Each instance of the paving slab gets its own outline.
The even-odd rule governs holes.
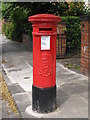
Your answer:
[[[32,74],[33,69],[32,66],[28,65],[30,64],[25,61],[23,61],[21,65],[19,62],[18,63],[18,64],[13,66],[12,68],[10,67],[9,69],[8,64],[8,62],[2,65],[5,71],[8,76],[8,77],[12,83],[17,83],[26,91],[32,91],[32,86],[33,76],[33,72]],[[15,61],[18,61],[21,59],[17,60],[19,59],[15,59]],[[22,65],[23,63],[23,67],[22,69]],[[13,63],[14,65],[14,62]]]
[[[30,105],[31,105],[31,102],[28,100],[24,100],[26,101],[17,101],[16,103],[19,109],[20,113],[23,112],[25,112],[26,108]]]
[[[70,84],[66,86],[62,86],[62,88],[65,92],[69,94],[69,95],[77,93],[77,94],[82,93],[86,93],[88,90],[88,85],[70,85]]]
[[[4,100],[2,100],[2,106],[1,111],[2,109],[2,114],[1,118],[5,119],[5,118],[9,119],[10,118],[20,118],[20,114],[12,111],[12,110],[8,104],[8,102]]]
[[[18,107],[20,112],[25,112],[27,106],[28,107],[30,105],[31,105],[32,98],[31,100],[31,94],[26,92],[21,92],[23,93],[17,93],[13,95],[13,99],[14,99]]]
[[[13,96],[14,100],[17,102],[24,101],[28,100],[31,101],[31,98],[29,97],[31,94],[32,93],[22,92],[20,93],[15,93]]]
[[[24,89],[21,87],[16,83],[9,85],[8,86],[9,92],[10,90],[12,94],[14,94],[24,92]]]

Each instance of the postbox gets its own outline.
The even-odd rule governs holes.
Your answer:
[[[58,16],[57,16],[50,14],[36,14],[38,15],[30,16],[28,21],[33,23],[33,33],[32,31],[33,37],[33,77],[32,94],[32,109],[35,111],[43,113],[46,112],[51,112],[56,109],[56,47],[57,29],[57,22],[60,22],[61,20],[62,19]]]

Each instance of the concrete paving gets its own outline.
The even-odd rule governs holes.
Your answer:
[[[70,70],[69,69],[65,67],[57,61],[56,66],[56,75],[57,93],[57,110],[51,113],[47,114],[40,114],[32,111],[31,107],[32,101],[32,91],[33,73],[33,64],[32,47],[32,43],[31,43],[27,45],[31,47],[29,49],[26,44],[22,43],[19,43],[13,42],[7,39],[2,36],[2,62],[3,70],[2,72],[6,81],[8,87],[14,99],[22,117],[23,118],[47,118],[88,118],[88,77]]]
[[[8,104],[8,102],[4,100],[2,100],[2,118],[19,118],[21,116],[17,113],[13,112],[13,111]]]

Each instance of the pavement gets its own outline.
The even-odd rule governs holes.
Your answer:
[[[18,109],[21,118],[88,118],[88,77],[74,71],[70,70],[62,65],[61,63],[57,61],[56,64],[56,74],[57,94],[57,108],[54,112],[46,114],[42,114],[35,112],[33,112],[31,107],[32,105],[32,93],[33,73],[33,65],[32,46],[32,42],[28,42],[26,41],[22,43],[14,42],[13,42],[9,40],[3,36],[0,35],[0,41],[2,38],[2,73],[3,75],[9,90],[10,91]]]
[[[13,112],[13,111],[10,107],[7,101],[6,100],[2,100],[2,109],[1,107],[2,111],[2,118],[19,118],[20,117],[19,113],[17,113]]]

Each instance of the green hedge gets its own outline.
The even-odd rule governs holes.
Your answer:
[[[8,23],[4,23],[2,29],[2,33],[4,33],[7,38],[14,41],[22,42],[23,37],[22,26],[21,28],[19,23],[19,25],[15,23],[11,22],[6,22]]]
[[[81,24],[80,17],[70,16],[65,17],[67,16],[63,17],[60,18],[62,18],[62,22],[63,20],[66,24],[66,41],[67,53],[69,51],[76,50],[81,48]]]
[[[12,35],[13,35],[15,29],[15,25],[11,22],[6,22],[8,23],[4,23],[2,28],[2,32],[5,34],[8,39],[12,39]]]

